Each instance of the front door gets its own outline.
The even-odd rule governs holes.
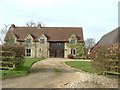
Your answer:
[[[64,43],[60,42],[50,42],[50,46],[49,53],[50,56],[48,57],[57,57],[64,58]]]

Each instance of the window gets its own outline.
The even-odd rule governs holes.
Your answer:
[[[26,56],[31,56],[31,49],[26,49]]]
[[[71,49],[71,54],[74,55],[76,54],[76,50],[75,49]]]
[[[16,42],[17,41],[13,38],[11,38],[10,43],[10,45],[14,45]]]
[[[71,39],[70,42],[72,44],[76,44],[76,40],[75,39]]]
[[[26,39],[26,44],[31,44],[31,39]]]
[[[40,43],[43,44],[45,43],[45,39],[40,39]]]

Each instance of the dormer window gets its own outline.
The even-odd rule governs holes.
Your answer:
[[[74,34],[70,36],[69,41],[70,44],[76,44],[78,39],[75,34]]]
[[[76,44],[77,41],[75,39],[71,39],[70,42],[72,44]]]
[[[16,43],[16,39],[15,38],[11,38],[10,43],[10,45],[14,45]]]
[[[31,44],[31,39],[26,39],[26,44]]]
[[[40,39],[40,44],[44,44],[45,43],[45,39]]]

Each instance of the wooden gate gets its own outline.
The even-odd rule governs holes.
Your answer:
[[[64,43],[62,42],[50,42],[49,56],[50,57],[57,57],[64,58]]]
[[[15,67],[15,54],[13,52],[7,51],[0,51],[0,68],[1,70],[8,69],[14,69]]]

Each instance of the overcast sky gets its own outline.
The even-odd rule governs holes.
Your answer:
[[[89,38],[95,38],[97,42],[104,34],[105,34],[118,27],[118,1],[120,0],[0,0],[0,29],[4,27],[2,26],[5,24],[13,24],[13,23],[17,26],[25,26],[25,23],[31,20],[36,21],[34,22],[40,21],[46,24],[47,27],[51,26],[58,27],[56,26],[67,27],[83,27],[84,37],[84,39]]]

